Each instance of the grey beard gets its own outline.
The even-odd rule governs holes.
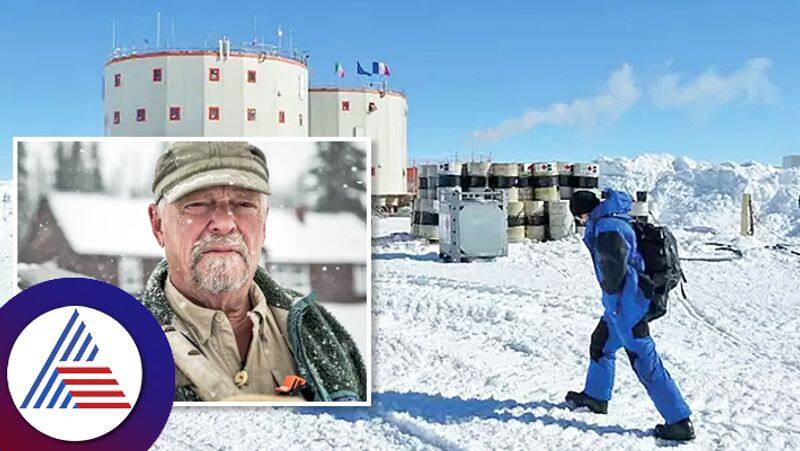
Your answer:
[[[192,252],[191,276],[195,285],[203,291],[216,294],[232,291],[238,289],[247,282],[247,270],[250,266],[250,260],[246,245],[243,238],[239,233],[235,235],[222,237],[210,236],[202,239],[194,244]],[[232,246],[237,248],[244,263],[245,268],[238,272],[235,266],[237,264],[227,257],[216,256],[204,256],[211,261],[206,263],[206,272],[200,272],[199,263],[204,257],[203,252],[217,245]]]

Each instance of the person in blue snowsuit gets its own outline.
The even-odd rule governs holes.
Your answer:
[[[650,303],[639,286],[639,274],[644,273],[644,262],[637,248],[636,236],[628,213],[632,206],[632,198],[624,192],[606,190],[602,203],[592,191],[575,191],[570,206],[572,214],[586,225],[583,240],[591,254],[597,279],[602,290],[603,315],[591,337],[589,366],[584,390],[579,393],[569,391],[566,400],[577,406],[586,407],[596,413],[607,413],[607,405],[611,397],[614,383],[616,354],[623,347],[633,369],[666,424],[655,426],[656,437],[674,440],[690,440],[694,438],[694,430],[690,419],[691,411],[669,373],[664,367],[651,336],[645,315]]]

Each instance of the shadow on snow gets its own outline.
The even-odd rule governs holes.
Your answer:
[[[438,261],[439,257],[438,253],[434,252],[431,252],[423,254],[399,253],[388,253],[372,254],[372,260],[388,260],[409,259],[419,261]]]
[[[556,404],[548,401],[537,401],[522,403],[513,400],[477,399],[467,399],[412,392],[407,393],[386,392],[373,394],[373,407],[312,407],[295,409],[297,413],[318,415],[324,413],[345,421],[369,420],[393,412],[405,413],[430,423],[449,424],[464,422],[474,419],[492,419],[502,421],[517,421],[527,423],[537,422],[546,425],[555,425],[565,429],[578,429],[584,431],[592,431],[600,435],[614,434],[619,435],[629,434],[640,437],[652,437],[652,431],[625,428],[618,425],[597,425],[574,419],[557,418],[549,412],[556,409],[569,409],[566,402]]]

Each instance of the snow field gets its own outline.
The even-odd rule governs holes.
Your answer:
[[[600,295],[587,252],[577,237],[557,242],[511,244],[508,257],[485,263],[449,264],[437,262],[438,248],[407,236],[409,218],[383,218],[373,221],[373,408],[176,408],[155,448],[164,449],[470,449],[649,449],[673,444],[654,440],[651,428],[661,420],[621,351],[617,356],[617,382],[607,416],[568,410],[562,399],[567,390],[582,389],[589,357],[589,339],[601,313]],[[800,449],[800,260],[800,256],[764,247],[780,242],[800,252],[799,170],[783,171],[756,163],[712,165],[666,155],[646,155],[632,159],[601,159],[603,185],[651,191],[651,206],[658,220],[674,228],[684,257],[733,258],[722,262],[685,261],[687,301],[673,295],[669,313],[650,326],[663,361],[692,407],[698,438],[680,449]],[[737,238],[741,192],[752,192],[758,217],[755,238]],[[741,251],[742,258],[708,245],[709,240],[726,243]]]

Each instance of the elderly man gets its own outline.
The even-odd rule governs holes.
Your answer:
[[[153,235],[165,250],[166,260],[159,264],[149,278],[142,300],[164,327],[176,364],[176,401],[250,399],[273,399],[278,393],[293,401],[298,394],[308,401],[356,401],[366,399],[365,366],[353,340],[331,314],[315,302],[313,294],[304,297],[281,287],[257,264],[266,235],[267,197],[270,193],[269,175],[264,154],[257,147],[241,142],[186,142],[173,144],[158,160],[153,185],[155,202],[148,207]]]

